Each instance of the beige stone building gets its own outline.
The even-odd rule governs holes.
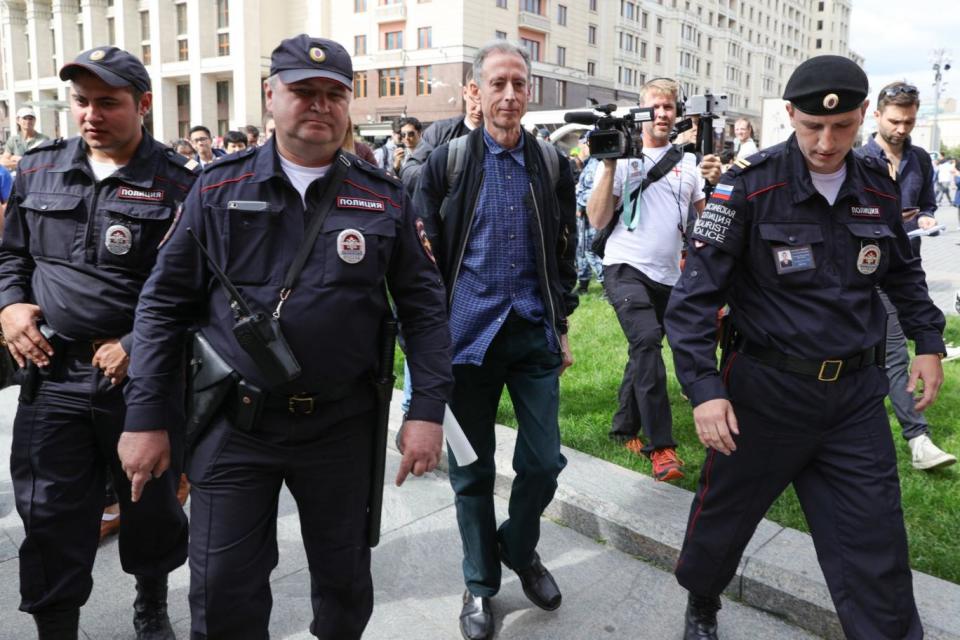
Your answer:
[[[464,75],[477,48],[497,36],[525,44],[534,59],[531,109],[583,108],[591,100],[628,104],[636,101],[638,87],[651,77],[677,77],[688,96],[709,90],[729,96],[731,119],[739,114],[758,117],[762,98],[779,95],[791,70],[807,56],[829,52],[857,57],[848,50],[850,0],[465,0],[0,0],[0,128],[10,129],[9,115],[28,103],[37,109],[40,130],[50,135],[69,135],[75,132],[66,109],[67,90],[56,76],[57,69],[83,49],[112,43],[142,57],[154,81],[154,109],[147,123],[157,138],[167,141],[182,135],[194,124],[203,123],[219,134],[247,124],[260,124],[263,116],[262,79],[268,74],[270,53],[279,40],[302,31],[336,39],[353,54],[355,70],[353,120],[367,133],[384,133],[389,127],[383,123],[406,113],[430,121],[462,112],[461,91]]]

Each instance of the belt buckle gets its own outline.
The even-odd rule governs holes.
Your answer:
[[[297,394],[288,397],[288,409],[291,414],[301,414],[308,415],[313,413],[315,405],[314,397],[304,394]]]
[[[823,360],[821,365],[817,380],[825,382],[833,382],[838,379],[844,364],[843,360]],[[835,370],[832,376],[825,375],[828,366],[834,366]]]

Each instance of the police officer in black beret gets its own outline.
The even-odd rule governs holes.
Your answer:
[[[916,404],[921,409],[933,402],[941,385],[944,317],[928,297],[924,274],[903,230],[898,192],[885,167],[850,152],[867,108],[867,77],[855,63],[839,56],[819,56],[802,63],[788,80],[784,96],[795,133],[785,142],[739,162],[721,179],[693,232],[685,269],[667,307],[666,326],[680,380],[693,405],[697,434],[707,450],[675,576],[689,592],[685,634],[686,639],[716,638],[718,598],[736,572],[743,551],[771,503],[792,483],[803,507],[830,592],[847,638],[919,639],[923,634],[913,597],[894,446],[883,401],[889,387],[882,367],[885,311],[875,288],[879,284],[897,307],[906,334],[915,341],[917,355],[908,389],[923,391]],[[721,367],[716,364],[715,312],[726,302],[732,310],[724,334]]]
[[[166,612],[167,573],[184,563],[187,552],[187,521],[175,495],[182,449],[178,432],[181,422],[173,418],[169,432],[128,433],[132,441],[163,441],[167,454],[153,469],[158,479],[134,502],[117,454],[126,409],[123,396],[137,299],[175,215],[196,177],[191,163],[153,139],[141,124],[152,103],[150,78],[139,59],[115,47],[99,47],[84,52],[60,70],[60,79],[70,82],[70,108],[80,136],[50,142],[30,150],[21,161],[7,212],[0,254],[0,321],[7,348],[20,365],[21,396],[13,432],[11,466],[17,508],[24,522],[25,537],[20,549],[21,610],[34,614],[41,639],[77,638],[79,611],[93,588],[91,574],[98,543],[106,468],[111,472],[123,512],[118,544],[123,569],[137,578],[134,624],[138,638],[173,638]],[[171,408],[184,401],[182,390],[170,385]]]
[[[272,54],[270,75],[265,84],[266,103],[276,122],[276,132],[264,146],[222,158],[205,169],[183,208],[183,213],[144,290],[137,312],[126,429],[172,429],[169,390],[176,380],[176,354],[191,323],[235,373],[237,380],[208,429],[198,437],[187,470],[191,483],[190,596],[193,638],[267,638],[271,607],[270,574],[277,564],[277,504],[284,483],[296,499],[309,566],[314,618],[309,630],[320,638],[343,640],[361,637],[373,607],[367,515],[371,467],[371,443],[376,411],[371,375],[377,366],[378,330],[389,305],[383,288],[385,280],[403,326],[415,389],[403,433],[403,457],[397,481],[434,469],[442,450],[441,422],[452,381],[444,292],[425,234],[418,234],[417,221],[399,180],[341,150],[352,94],[352,63],[345,49],[334,41],[302,35],[282,41]],[[222,268],[250,309],[269,317],[272,312],[302,372],[289,381],[270,375],[234,330],[237,321],[223,282],[214,277],[211,262]],[[123,458],[135,487],[149,486],[151,468],[165,452],[143,448]],[[322,229],[294,286],[284,288],[284,280],[305,233],[321,215]],[[190,231],[211,255],[207,261]]]

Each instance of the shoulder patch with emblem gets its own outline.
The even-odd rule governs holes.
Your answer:
[[[418,217],[415,223],[417,234],[423,249],[429,259],[436,265],[436,259],[432,250],[432,246],[425,229],[425,225],[422,219]]]
[[[60,137],[42,142],[39,144],[25,151],[24,156],[35,154],[44,151],[59,150],[66,146],[67,142],[65,138]]]

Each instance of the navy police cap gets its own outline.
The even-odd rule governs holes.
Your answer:
[[[811,58],[800,64],[791,75],[784,90],[783,99],[790,101],[798,110],[810,115],[831,115],[851,111],[858,108],[866,99],[869,87],[866,74],[856,63],[845,57],[833,55],[823,55]]]
[[[336,81],[352,89],[353,78],[352,61],[346,50],[338,43],[329,39],[309,37],[306,33],[283,40],[272,53],[270,75],[278,74],[283,83],[288,84],[315,77],[324,78]]]
[[[79,54],[73,62],[65,64],[59,71],[59,78],[64,81],[71,80],[78,71],[86,71],[95,75],[110,86],[117,87],[124,87],[129,86],[141,92],[151,92],[151,82],[149,74],[141,61],[131,54],[114,46],[104,46],[90,49]]]

